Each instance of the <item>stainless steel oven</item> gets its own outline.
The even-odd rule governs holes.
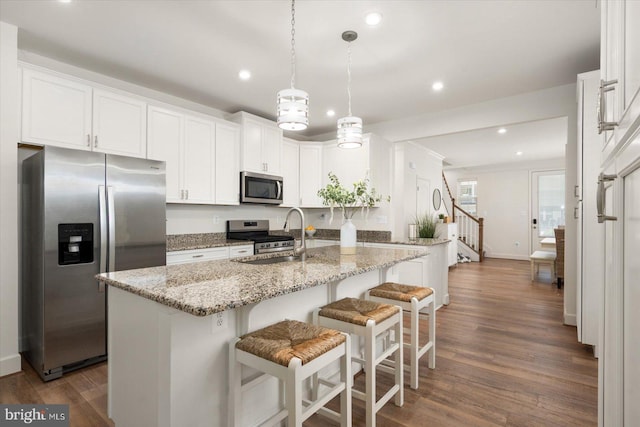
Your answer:
[[[283,178],[279,176],[269,175],[250,172],[240,172],[240,203],[268,204],[280,205],[283,200]]]
[[[294,238],[288,235],[274,235],[269,233],[269,220],[227,220],[227,239],[238,240],[248,240],[254,242],[254,254],[277,252],[291,250],[295,247]]]

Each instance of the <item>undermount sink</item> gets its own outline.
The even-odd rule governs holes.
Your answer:
[[[257,259],[241,260],[237,261],[243,263],[259,265],[270,264],[301,261],[301,258],[298,256],[293,256],[285,256],[266,258]]]

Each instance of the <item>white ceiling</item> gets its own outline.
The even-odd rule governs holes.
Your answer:
[[[310,126],[304,136],[318,135],[334,129],[336,118],[346,114],[346,45],[340,34],[347,29],[358,31],[359,37],[352,45],[353,113],[369,124],[466,105],[575,82],[576,74],[599,68],[599,12],[595,0],[425,1],[359,1],[297,0],[296,5],[297,87],[310,93]],[[290,2],[286,0],[232,1],[74,0],[67,5],[54,0],[0,0],[0,20],[19,26],[19,48],[198,102],[228,112],[245,110],[274,120],[275,92],[290,85]],[[383,22],[377,27],[366,26],[364,16],[369,10],[383,13]],[[253,72],[250,81],[240,81],[236,75],[243,67]],[[431,83],[442,79],[446,88],[438,94],[431,91]],[[337,116],[329,119],[325,113],[332,107]]]
[[[412,141],[428,148],[444,156],[445,167],[452,168],[472,168],[490,165],[495,166],[564,158],[567,133],[567,117],[557,118],[502,126],[419,139]],[[507,132],[502,134],[498,133],[499,128],[504,128]]]

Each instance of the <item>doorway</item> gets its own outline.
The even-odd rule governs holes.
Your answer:
[[[546,238],[554,238],[554,229],[560,225],[565,226],[565,174],[564,170],[550,170],[548,171],[536,171],[531,173],[531,253],[537,250],[543,250],[541,244],[542,240]]]
[[[432,213],[431,202],[430,180],[425,179],[417,176],[416,181],[416,216],[420,216]]]

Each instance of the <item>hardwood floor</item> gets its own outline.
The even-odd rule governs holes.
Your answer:
[[[518,426],[597,426],[597,360],[593,358],[591,348],[577,343],[575,327],[562,326],[563,294],[550,281],[530,283],[529,261],[487,259],[482,263],[461,264],[449,272],[451,304],[437,311],[437,359],[435,371],[426,368],[426,357],[421,360],[419,389],[414,391],[405,383],[405,405],[400,409],[389,402],[377,415],[378,426]],[[106,416],[107,371],[105,363],[71,373],[49,383],[42,383],[36,373],[25,363],[23,372],[0,379],[0,403],[70,403],[71,427],[114,426]],[[364,426],[364,407],[362,402],[354,400],[354,426]],[[312,426],[331,425],[326,419],[314,415],[305,425]],[[379,373],[379,383],[389,385],[390,377]],[[358,375],[356,385],[363,388],[364,376]]]

